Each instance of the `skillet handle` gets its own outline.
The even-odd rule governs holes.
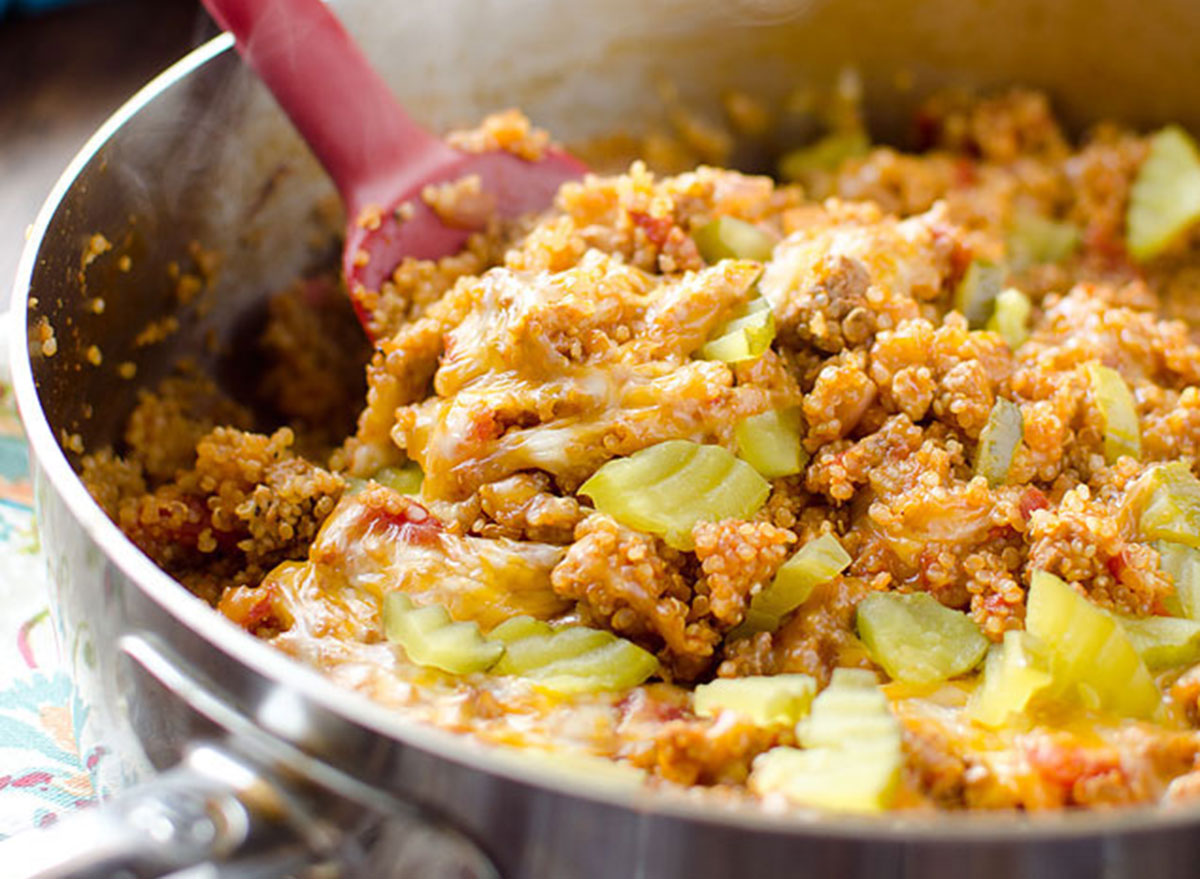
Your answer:
[[[4,876],[16,879],[153,879],[199,865],[208,865],[207,873],[187,873],[207,879],[253,879],[257,877],[278,877],[319,862],[323,853],[293,827],[285,827],[281,811],[263,807],[274,799],[261,778],[251,769],[219,748],[199,745],[179,766],[94,808],[84,810],[46,829],[27,832],[0,842],[0,862]]]
[[[89,810],[81,811],[46,829],[28,831],[0,843],[0,876],[10,879],[301,879],[502,879],[492,863],[468,838],[429,814],[399,805],[353,803],[348,813],[340,793],[322,788],[305,790],[303,781],[269,774],[258,763],[235,756],[235,751],[218,744],[194,745],[178,766]]]
[[[437,816],[312,759],[243,716],[218,696],[211,682],[200,678],[168,647],[152,636],[129,634],[120,639],[120,650],[160,685],[225,733],[219,742],[193,741],[173,768],[91,810],[82,811],[46,829],[30,831],[0,843],[0,875],[7,879],[304,879],[502,879],[495,866],[475,842]]]

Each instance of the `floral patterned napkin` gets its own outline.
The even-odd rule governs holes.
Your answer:
[[[94,802],[97,769],[103,755],[102,747],[80,755],[77,743],[87,716],[86,706],[79,703],[59,652],[55,631],[49,617],[47,577],[32,510],[28,449],[7,384],[0,383],[0,839],[32,827],[49,825],[61,815]]]

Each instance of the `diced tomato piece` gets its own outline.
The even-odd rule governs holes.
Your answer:
[[[959,187],[968,187],[973,185],[978,182],[978,175],[975,162],[966,157],[961,157],[955,162],[954,173],[955,185]]]
[[[1040,489],[1031,486],[1025,490],[1019,501],[1019,509],[1023,519],[1027,522],[1035,510],[1046,509],[1050,507],[1050,503],[1047,497]]]
[[[367,528],[384,527],[390,531],[389,538],[416,545],[428,546],[436,542],[443,529],[442,523],[420,504],[408,498],[402,507],[389,506],[385,507],[379,506],[370,507],[367,511]]]
[[[634,224],[645,233],[647,240],[657,248],[661,249],[666,242],[674,225],[673,219],[669,217],[656,217],[640,211],[630,211],[629,215]]]
[[[277,601],[279,594],[276,585],[269,581],[258,587],[243,586],[226,589],[222,595],[218,604],[218,610],[233,622],[255,635],[273,634],[286,630],[291,625],[278,614]]]
[[[1125,570],[1129,567],[1129,563],[1126,557],[1126,549],[1124,548],[1107,560],[1106,566],[1113,577],[1120,581]]]

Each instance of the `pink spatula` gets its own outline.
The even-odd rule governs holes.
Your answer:
[[[372,320],[363,298],[366,291],[376,291],[405,257],[438,258],[461,250],[472,230],[449,225],[420,197],[426,186],[477,176],[498,217],[514,217],[549,207],[561,182],[579,177],[587,170],[581,162],[562,151],[549,147],[539,161],[530,161],[504,151],[468,153],[453,148],[420,127],[408,116],[337,19],[320,0],[202,0],[216,22],[235,36],[238,50],[265,83],[332,178],[346,206],[347,226],[342,262],[346,281],[361,322],[369,332]]]

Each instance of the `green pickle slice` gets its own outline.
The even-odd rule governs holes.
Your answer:
[[[747,717],[758,726],[793,725],[807,715],[817,689],[817,682],[813,677],[803,674],[781,674],[770,676],[752,676],[737,678],[719,678],[695,688],[693,706],[695,714],[700,717],[714,717],[724,709]]]
[[[1002,266],[979,260],[973,260],[955,291],[954,307],[966,318],[971,329],[983,329],[992,315],[999,295],[1004,285],[1007,270]]]
[[[981,682],[971,698],[968,708],[969,715],[978,723],[988,728],[997,729],[1007,725],[1013,717],[1022,718],[1033,698],[1049,688],[1053,681],[1048,658],[1036,639],[1025,631],[1007,631],[1001,645],[992,645],[987,656]]]
[[[743,259],[765,262],[771,259],[775,243],[774,236],[752,223],[731,216],[721,216],[705,224],[692,232],[692,237],[702,258],[710,265],[725,259]]]
[[[376,472],[372,477],[376,482],[402,494],[411,495],[420,493],[423,481],[423,473],[419,465],[410,461],[399,467],[385,467]]]
[[[1022,211],[1014,215],[1008,234],[1008,258],[1011,265],[1018,270],[1034,265],[1057,263],[1067,259],[1078,249],[1082,239],[1081,230],[1073,223],[1051,219],[1032,212]]]
[[[1151,137],[1149,153],[1139,169],[1131,188],[1126,217],[1126,246],[1132,256],[1139,261],[1151,259],[1166,249],[1200,218],[1200,158],[1195,141],[1179,126],[1168,126]]]
[[[714,336],[700,348],[699,355],[702,359],[731,363],[737,363],[757,359],[769,349],[775,337],[776,330],[774,316],[768,303],[762,298],[754,300],[742,309],[739,315],[720,327]]]
[[[697,522],[729,519],[748,519],[760,509],[769,495],[771,485],[751,466],[720,446],[699,444],[682,440],[671,440],[643,449],[627,457],[610,461],[597,470],[579,489],[579,493],[590,497],[597,509],[631,528],[659,535],[673,548],[690,551],[694,546],[691,533]]]
[[[749,782],[750,789],[760,794],[777,793],[797,804],[834,810],[867,813],[884,812],[891,804],[898,786],[902,763],[901,730],[873,673],[865,670],[835,669],[830,685],[814,699],[809,716],[797,725],[797,735],[805,750],[778,746],[755,759]]]
[[[802,446],[800,408],[772,410],[740,420],[735,427],[735,437],[740,457],[749,463],[765,478],[771,479],[800,473],[808,463],[808,455]]]
[[[485,641],[476,622],[454,622],[443,607],[435,605],[416,607],[406,593],[394,591],[385,596],[382,611],[382,619],[385,635],[388,640],[401,646],[410,660],[418,665],[435,668],[454,674],[467,674],[486,670],[494,665],[504,652],[504,644]]]
[[[1191,620],[1200,621],[1200,551],[1190,546],[1169,541],[1158,541],[1154,544],[1160,555],[1160,568],[1172,578],[1176,593],[1167,599],[1168,608],[1174,616],[1181,616]]]
[[[494,673],[501,675],[524,675],[563,659],[569,659],[607,645],[614,636],[602,630],[581,626],[571,626],[541,634],[533,634],[505,641],[505,656],[493,668]]]
[[[744,621],[730,636],[735,638],[758,631],[773,631],[778,628],[784,618],[807,600],[815,588],[832,580],[848,567],[852,560],[836,537],[829,533],[808,542],[781,566],[772,582],[753,596]]]
[[[908,594],[894,593],[874,593],[866,597],[857,608],[857,625],[859,636],[866,646],[871,658],[895,680],[920,684],[934,683],[964,674],[977,666],[987,651],[989,642],[974,622],[965,614],[946,607],[925,592]]]
[[[1183,461],[1157,465],[1143,478],[1147,480],[1146,495],[1139,518],[1139,526],[1144,539],[1177,542],[1200,550],[1200,482]]]
[[[1161,694],[1147,668],[1127,635],[1114,618],[1056,576],[1044,571],[1034,571],[1028,596],[1026,630],[1046,646],[1056,694],[1079,702],[1089,708],[1127,717],[1150,718],[1161,704]]]
[[[797,726],[797,737],[805,748],[826,748],[883,749],[900,746],[900,726],[891,711],[886,697],[879,686],[876,674],[868,669],[834,669],[830,685],[814,699],[808,716]]]
[[[848,159],[864,156],[870,151],[870,139],[865,131],[857,129],[852,131],[837,132],[826,135],[813,143],[787,152],[779,159],[778,168],[781,176],[787,181],[796,181],[813,172],[834,172]]]
[[[998,397],[980,434],[974,470],[975,474],[984,477],[992,488],[1006,483],[1013,460],[1023,438],[1023,420],[1020,408],[1014,402]]]
[[[987,322],[986,329],[998,333],[1005,341],[1011,350],[1015,351],[1028,340],[1030,333],[1030,321],[1032,313],[1032,304],[1027,296],[1017,288],[1006,288],[999,293],[996,299],[994,312]]]
[[[1118,615],[1117,619],[1136,650],[1148,667],[1153,670],[1193,664],[1200,660],[1200,622],[1175,617],[1155,616],[1139,618]]]
[[[748,787],[758,795],[779,794],[795,804],[834,811],[867,814],[885,812],[892,803],[899,781],[901,757],[899,751],[864,751],[821,748],[804,750],[780,745],[760,755],[754,761]]]
[[[491,670],[491,674],[516,676],[533,681],[540,687],[562,694],[571,694],[625,689],[639,685],[658,670],[658,661],[652,654],[634,644],[607,631],[580,626],[571,626],[519,637],[514,628],[499,632],[500,637],[513,636],[503,645],[504,655]],[[493,630],[493,635],[507,625],[511,620]]]
[[[1114,463],[1122,456],[1126,455],[1138,460],[1142,457],[1139,419],[1135,400],[1127,384],[1117,371],[1093,361],[1085,366],[1093,394],[1105,427],[1104,444],[1105,458],[1110,463]]]
[[[658,661],[654,655],[629,641],[613,636],[612,642],[577,656],[552,663],[542,669],[522,675],[538,683],[541,687],[563,694],[605,691],[622,691],[639,685],[659,670]]]
[[[514,641],[538,635],[550,635],[554,630],[550,624],[527,615],[522,615],[515,617],[509,618],[492,629],[487,636],[489,640],[496,641],[507,645]]]

